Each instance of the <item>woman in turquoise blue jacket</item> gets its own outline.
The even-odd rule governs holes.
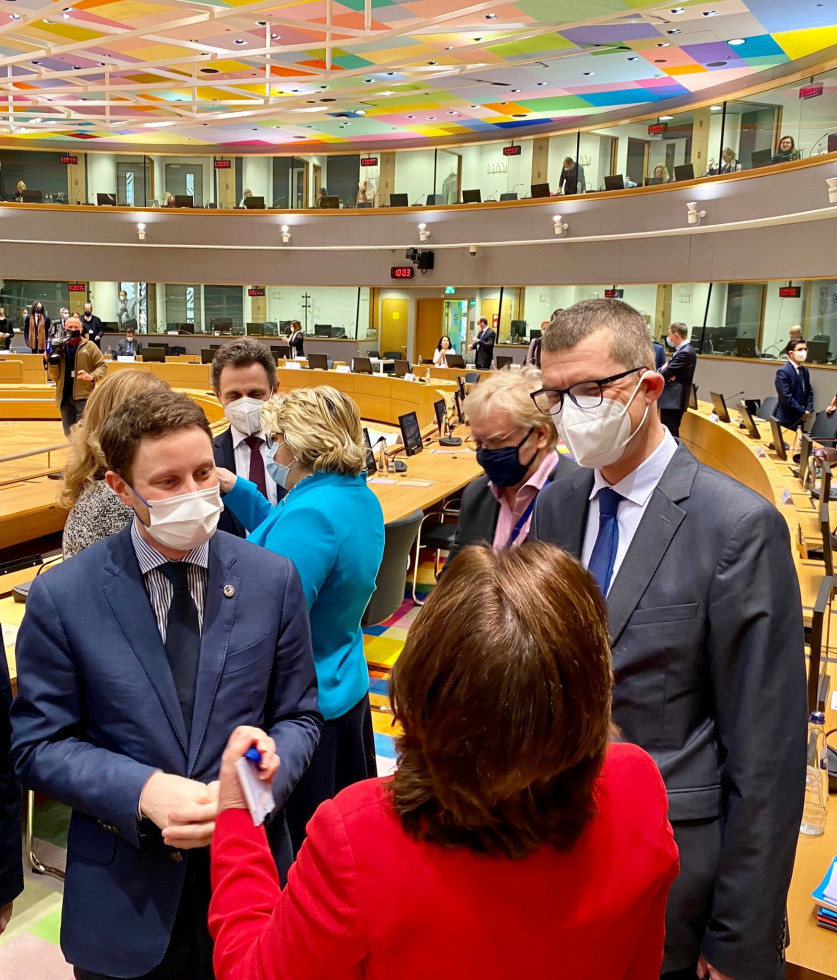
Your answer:
[[[263,406],[263,430],[274,439],[273,461],[267,465],[270,476],[289,492],[274,508],[251,482],[219,469],[225,504],[249,532],[248,541],[290,558],[298,571],[310,617],[313,651],[319,689],[319,708],[326,722],[311,764],[284,807],[295,851],[302,845],[306,824],[319,804],[354,782],[377,775],[368,691],[369,680],[360,621],[374,589],[385,543],[382,508],[365,481],[365,454],[359,410],[351,398],[331,387],[315,388],[300,388],[272,398]]]

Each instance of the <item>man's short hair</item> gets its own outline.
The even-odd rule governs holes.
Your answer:
[[[791,339],[786,346],[785,351],[785,355],[793,351],[801,345],[807,347],[807,342],[803,339]]]
[[[682,339],[684,340],[688,338],[688,328],[686,324],[681,322],[675,322],[670,324],[669,329],[676,334]]]
[[[228,366],[237,367],[245,367],[255,363],[261,364],[266,371],[271,392],[277,387],[277,373],[275,359],[269,350],[260,342],[248,338],[244,338],[226,343],[217,350],[212,362],[210,374],[211,386],[215,392],[219,392],[221,375],[224,368]]]
[[[592,299],[579,302],[555,315],[542,335],[542,353],[568,350],[576,346],[581,340],[603,329],[610,332],[610,356],[626,368],[646,367],[653,370],[655,366],[655,356],[646,322],[634,308],[621,300],[603,299]]]
[[[159,439],[181,430],[191,428],[198,428],[205,432],[211,442],[212,437],[210,427],[203,410],[185,394],[165,388],[153,391],[147,391],[128,399],[116,408],[104,423],[101,431],[100,442],[107,469],[115,472],[130,482],[132,478],[132,468],[141,438]]]

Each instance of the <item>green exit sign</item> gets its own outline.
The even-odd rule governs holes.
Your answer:
[[[449,286],[445,287],[445,293],[446,295],[455,294],[456,290],[456,288],[452,286]]]

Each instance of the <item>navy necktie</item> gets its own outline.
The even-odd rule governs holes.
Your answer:
[[[189,563],[181,561],[170,561],[159,567],[161,571],[173,586],[173,593],[168,613],[165,646],[187,731],[190,732],[201,641],[199,620],[197,608],[188,586],[188,573]]]
[[[618,505],[624,498],[610,487],[606,487],[598,492],[599,516],[599,529],[587,569],[598,581],[603,594],[607,594],[613,573],[618,548],[619,536],[617,517]]]

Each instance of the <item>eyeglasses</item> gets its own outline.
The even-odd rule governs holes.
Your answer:
[[[520,442],[514,446],[508,447],[505,444],[508,439],[522,428],[522,426],[517,426],[504,435],[492,436],[482,442],[469,437],[474,444],[477,450],[493,450],[505,448],[512,448],[520,449],[532,433],[535,427],[531,427]]]
[[[535,405],[542,414],[555,416],[562,410],[565,395],[569,396],[573,403],[583,410],[591,410],[601,405],[604,398],[604,388],[609,385],[636,372],[649,370],[645,367],[637,367],[603,379],[578,382],[566,389],[544,388],[529,394]]]

